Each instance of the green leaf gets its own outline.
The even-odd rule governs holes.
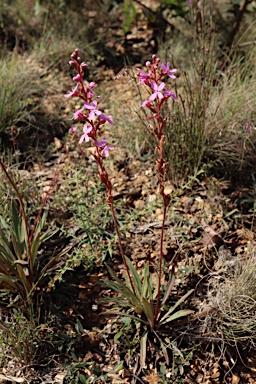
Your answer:
[[[41,244],[41,242],[39,234],[37,236],[33,237],[33,238],[31,242],[31,248],[32,260],[32,264],[34,264],[30,267],[33,269],[34,269],[34,267],[37,255],[38,249]]]
[[[173,288],[175,283],[175,277],[173,269],[170,271],[169,280],[167,284],[167,286],[163,299],[161,303],[161,308],[162,308],[168,299]]]
[[[87,384],[88,382],[85,376],[80,373],[79,374],[79,380],[80,380],[82,384]]]
[[[142,369],[145,368],[146,368],[146,355],[147,339],[148,333],[146,330],[141,337],[140,346],[140,365]]]
[[[192,289],[189,291],[176,302],[175,305],[171,307],[168,311],[162,318],[160,321],[160,323],[164,323],[162,322],[167,318],[169,318],[171,313],[182,303],[186,300],[186,298],[195,290],[193,289]]]
[[[122,360],[115,366],[114,371],[115,373],[116,371],[116,373],[120,371],[123,367],[123,361]]]
[[[192,310],[181,310],[179,311],[178,311],[172,315],[167,318],[166,320],[162,321],[161,320],[161,324],[165,324],[174,320],[178,319],[178,318],[187,316],[195,312]]]
[[[110,282],[105,282],[102,284],[110,288],[118,293],[123,297],[121,298],[125,298],[127,302],[126,304],[127,308],[129,306],[133,308],[137,313],[141,314],[142,312],[142,307],[141,303],[133,293],[124,283],[120,281],[121,282],[116,283]]]
[[[148,274],[149,276],[149,266],[148,261],[145,265],[143,272],[144,277],[142,287],[141,293],[141,297],[142,297],[146,298],[147,296],[148,291],[149,287]]]
[[[0,273],[0,285],[2,280],[3,281],[7,283],[12,287],[15,289],[17,288],[16,281],[17,283],[17,279],[13,277],[9,276],[7,276],[4,274]]]
[[[9,247],[5,244],[1,245],[0,243],[0,260],[3,260],[10,265],[16,260],[15,256]]]
[[[128,314],[130,313],[126,313],[113,309],[111,310],[102,312],[101,314],[115,315],[119,315],[123,317],[125,316],[137,321],[146,325],[148,325],[148,322],[142,319],[141,318],[134,315]]]
[[[31,290],[31,284],[29,280],[29,276],[26,276],[25,272],[24,271],[23,267],[18,264],[17,265],[17,270],[19,279],[22,284],[27,295],[28,295]]]
[[[126,259],[127,264],[130,271],[132,275],[132,279],[134,284],[135,292],[136,290],[136,295],[139,297],[141,297],[142,287],[141,280],[139,275],[136,269],[133,265],[129,258],[125,257]]]
[[[21,240],[20,239],[20,221],[19,217],[15,204],[14,200],[12,200],[11,208],[12,212],[12,218],[14,233],[17,241]]]
[[[115,333],[114,340],[115,341],[117,341],[122,335],[123,337],[123,332],[121,331],[119,332],[116,334]]]
[[[161,339],[159,338],[161,349],[165,358],[166,362],[166,363],[169,367],[169,358],[166,346],[165,345]]]
[[[154,323],[154,307],[152,299],[149,303],[145,298],[142,298],[142,305],[143,311],[151,327],[153,327]]]

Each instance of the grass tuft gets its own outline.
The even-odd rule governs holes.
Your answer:
[[[246,345],[254,346],[254,342],[256,335],[255,313],[256,309],[256,249],[254,245],[247,252],[243,260],[233,256],[225,257],[221,257],[220,270],[212,277],[211,281],[213,289],[209,291],[209,303],[213,310],[210,317],[206,319],[207,327],[207,332],[210,332],[215,339],[217,333],[224,342],[233,345],[237,345],[237,343],[246,343]],[[223,281],[220,283],[220,278]]]

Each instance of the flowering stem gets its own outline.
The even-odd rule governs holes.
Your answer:
[[[174,69],[170,69],[170,64],[168,61],[165,66],[163,62],[159,70],[160,59],[153,55],[153,62],[152,64],[147,60],[146,65],[148,72],[146,73],[140,70],[139,71],[138,76],[140,80],[139,84],[143,84],[147,86],[151,89],[151,94],[148,100],[144,101],[141,107],[145,107],[149,109],[152,115],[146,119],[149,120],[155,120],[155,126],[149,124],[149,128],[154,132],[158,142],[156,149],[158,156],[156,163],[160,193],[163,199],[163,216],[160,240],[159,266],[158,277],[158,289],[156,301],[156,305],[154,315],[154,323],[153,325],[155,328],[159,317],[160,307],[161,283],[163,259],[163,246],[165,223],[167,213],[167,209],[170,201],[170,195],[165,193],[164,189],[167,163],[164,160],[165,137],[163,133],[164,124],[166,123],[167,119],[162,117],[161,112],[162,106],[170,96],[174,101],[178,102],[179,100],[174,92],[167,89],[164,82],[162,80],[166,75],[173,79],[177,78],[173,74],[178,70]]]
[[[167,207],[164,203],[164,208],[163,215],[161,231],[160,244],[159,266],[158,281],[158,289],[156,305],[155,309],[154,320],[154,327],[158,319],[159,313],[160,296],[161,292],[161,283],[162,269],[163,251],[163,247],[164,233],[165,223],[167,211]]]
[[[116,217],[114,205],[115,204],[111,203],[109,204],[111,211],[115,227],[115,231],[116,231],[118,237],[118,241],[119,247],[124,265],[128,276],[131,287],[134,295],[137,296],[136,293],[132,279],[130,273],[130,271],[125,258],[123,247],[120,234],[119,227]]]
[[[100,151],[100,150],[97,146],[94,155],[94,157],[99,167],[99,177],[101,182],[106,186],[107,192],[107,202],[110,208],[114,223],[116,234],[117,234],[119,247],[124,265],[127,273],[133,294],[136,296],[136,292],[134,286],[131,276],[129,268],[126,261],[120,234],[118,222],[117,222],[115,210],[114,205],[114,199],[112,193],[112,183],[104,166],[102,157]]]

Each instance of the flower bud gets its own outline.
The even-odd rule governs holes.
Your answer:
[[[82,79],[81,78],[80,74],[77,74],[77,75],[73,77],[73,81],[78,82]]]

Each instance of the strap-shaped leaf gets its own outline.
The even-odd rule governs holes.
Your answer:
[[[152,300],[148,301],[144,298],[142,298],[142,308],[145,315],[151,327],[153,327],[154,321],[154,307],[153,302]]]
[[[41,244],[40,236],[38,233],[35,237],[34,235],[33,238],[31,242],[31,249],[32,261],[33,265],[31,267],[34,271],[34,266],[36,261],[38,249]]]
[[[5,274],[0,273],[0,286],[2,281],[6,282],[10,287],[11,288],[13,289],[11,290],[16,290],[17,288],[17,281],[19,281],[15,278],[10,276],[6,276]]]
[[[165,345],[161,339],[162,338],[159,338],[161,349],[165,358],[166,363],[169,367],[169,357],[167,349]]]
[[[22,243],[16,238],[14,233],[12,233],[11,236],[12,245],[14,249],[15,260],[16,259],[21,259],[23,257],[24,253],[24,243]]]
[[[13,199],[11,205],[12,217],[13,231],[15,235],[17,241],[19,241],[20,237],[20,221],[18,212],[16,208],[14,200]]]
[[[148,296],[149,283],[148,279],[149,273],[149,265],[147,261],[143,270],[143,275],[144,273],[143,280],[142,289],[141,293],[141,297],[147,298]]]
[[[161,321],[161,324],[165,324],[174,320],[178,319],[178,318],[187,316],[195,312],[192,310],[180,310],[176,312],[163,321]]]
[[[161,303],[161,308],[162,308],[168,299],[173,288],[175,281],[175,277],[173,269],[170,272],[169,276],[169,280],[168,281],[167,286],[163,299]]]
[[[123,282],[120,281],[116,283],[108,281],[109,282],[104,282],[104,284],[121,295],[121,297],[126,299],[127,301],[127,306],[126,304],[127,307],[129,303],[134,309],[135,310],[140,314],[142,313],[142,307],[141,303],[131,290],[130,288],[126,286]]]
[[[136,316],[130,314],[115,310],[108,310],[110,311],[105,311],[100,314],[107,314],[111,315],[112,314],[128,317],[133,319],[146,325],[148,325],[148,322]]]
[[[0,260],[2,260],[9,265],[13,265],[11,264],[16,260],[15,256],[10,248],[6,246],[4,246],[0,244]]]
[[[141,297],[142,287],[142,285],[140,277],[136,269],[133,265],[131,261],[127,256],[126,259],[125,257],[129,269],[132,275],[132,279],[134,284],[135,292],[136,290],[136,295],[139,297]]]
[[[146,358],[147,342],[148,332],[146,331],[142,334],[140,344],[140,364],[141,368],[146,368]]]
[[[23,286],[26,293],[28,295],[32,288],[32,286],[29,280],[29,276],[26,276],[25,272],[22,266],[18,264],[17,263],[17,268],[19,279],[21,282]]]
[[[189,291],[176,302],[175,305],[171,307],[168,311],[162,318],[160,321],[160,323],[164,323],[164,321],[165,319],[170,317],[171,313],[174,312],[174,311],[180,304],[184,302],[189,295],[195,290],[193,289],[192,289]]]

